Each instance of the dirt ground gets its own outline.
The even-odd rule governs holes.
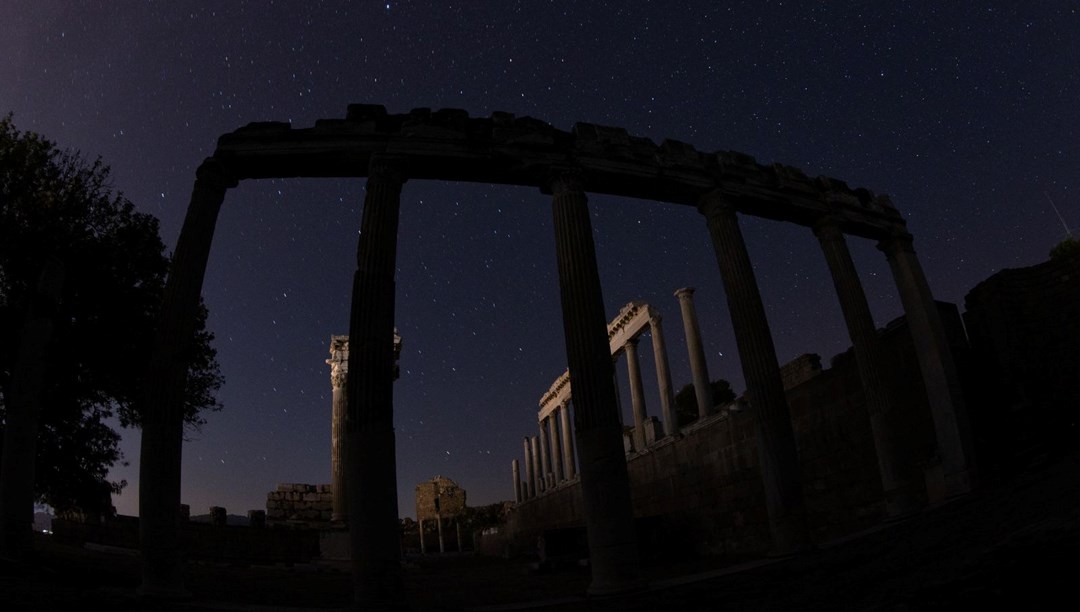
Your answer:
[[[1037,465],[1007,482],[987,486],[965,498],[842,541],[822,544],[817,550],[787,559],[743,560],[691,560],[681,563],[645,563],[650,586],[634,594],[605,598],[585,598],[588,570],[574,566],[545,573],[530,572],[529,559],[513,560],[469,556],[421,559],[406,564],[405,576],[411,607],[416,610],[482,610],[541,609],[559,612],[586,610],[923,610],[1019,607],[1024,609],[1071,608],[1080,571],[1080,454]],[[5,610],[138,609],[154,608],[134,596],[139,580],[138,558],[132,552],[93,550],[61,546],[43,535],[37,542],[37,558],[30,563],[0,563],[0,608]],[[156,608],[178,610],[256,610],[301,608],[344,609],[350,605],[350,582],[346,567],[324,564],[287,567],[244,567],[192,563],[186,581],[193,599]]]

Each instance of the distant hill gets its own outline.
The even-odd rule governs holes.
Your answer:
[[[249,519],[245,516],[228,514],[226,518],[226,524],[233,526],[249,526]],[[189,520],[192,522],[203,523],[211,523],[210,514],[202,514],[200,515],[191,516]]]

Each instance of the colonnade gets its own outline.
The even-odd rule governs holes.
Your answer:
[[[567,403],[558,402],[559,427],[541,425],[541,435],[526,440],[525,482],[520,491],[533,494],[552,470],[551,457],[540,455],[540,441],[561,432],[555,471],[566,479],[578,468],[590,555],[591,594],[625,591],[642,585],[612,360],[586,193],[586,178],[602,186],[601,191],[688,203],[695,197],[711,237],[727,299],[757,430],[757,444],[774,549],[777,554],[801,549],[808,541],[793,431],[769,327],[737,219],[736,206],[816,227],[855,345],[864,387],[879,389],[883,365],[874,347],[873,324],[842,236],[848,226],[878,239],[895,279],[912,334],[931,407],[947,490],[953,495],[969,491],[973,475],[967,426],[955,368],[937,309],[901,218],[890,205],[862,197],[837,181],[810,179],[790,168],[761,166],[748,157],[730,153],[703,154],[682,143],[666,142],[659,146],[615,130],[599,131],[586,125],[563,137],[541,122],[502,116],[473,121],[459,111],[386,118],[385,109],[350,106],[348,138],[339,137],[337,122],[292,134],[284,124],[260,124],[218,144],[230,167],[213,157],[200,166],[188,213],[175,251],[148,368],[140,465],[140,527],[143,567],[142,593],[169,597],[184,593],[178,534],[183,402],[187,355],[216,219],[227,189],[238,183],[231,169],[243,168],[243,178],[274,176],[367,176],[353,287],[344,423],[348,439],[345,465],[355,601],[368,609],[399,609],[405,603],[400,561],[393,412],[395,263],[401,187],[409,176],[446,179],[448,158],[460,169],[483,167],[484,150],[526,158],[529,163],[493,165],[488,175],[475,170],[467,179],[535,185],[551,195],[569,383],[573,381],[572,427]],[[897,481],[887,417],[894,407],[877,397],[871,405],[879,466],[889,491],[902,507],[904,483]],[[386,156],[389,140],[408,142],[412,133],[425,141],[414,158]],[[701,401],[706,398],[707,376],[695,376]],[[597,138],[625,139],[624,144],[607,150]],[[670,406],[664,413],[665,434],[675,431]],[[550,159],[576,159],[577,167],[552,166]],[[482,129],[467,131],[453,122],[478,121]],[[597,155],[615,155],[620,163],[606,165]],[[358,160],[367,160],[366,173],[350,168]],[[408,121],[411,133],[393,127]]]

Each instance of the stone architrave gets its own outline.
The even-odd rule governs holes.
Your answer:
[[[798,456],[790,413],[764,308],[735,212],[717,192],[711,192],[700,198],[699,209],[706,218],[727,298],[755,425],[758,452],[775,554],[782,554],[804,550],[809,546]]]
[[[642,584],[627,469],[622,446],[622,427],[615,394],[614,373],[606,331],[606,321],[587,201],[580,179],[570,171],[555,174],[551,185],[560,292],[569,377],[574,393],[574,426],[581,462],[581,487],[592,575],[588,592],[595,595],[633,590]]]
[[[634,424],[633,438],[635,451],[640,452],[646,448],[645,423],[648,417],[645,404],[644,392],[638,360],[636,339],[631,339],[626,344],[624,348],[627,364]]]
[[[892,425],[894,406],[883,378],[884,365],[880,353],[876,328],[856,269],[842,232],[834,220],[825,219],[813,228],[821,246],[831,273],[854,350],[859,373],[863,388],[876,451],[878,466],[888,513],[894,517],[914,510],[916,505],[909,476],[904,469],[904,461],[900,446],[899,434]]]
[[[658,314],[650,318],[650,326],[657,379],[659,388],[664,432],[664,436],[670,436],[679,430],[674,411],[674,393],[670,375],[670,369],[662,327],[662,319]]]
[[[575,454],[569,401],[562,403],[560,408],[562,424],[563,449],[564,457],[563,463],[567,481],[576,478],[577,474],[575,463]]]
[[[404,607],[404,585],[401,573],[397,499],[396,464],[393,418],[395,267],[401,189],[406,178],[397,160],[373,157],[370,164],[357,253],[357,270],[354,277],[350,326],[347,428],[349,440],[346,473],[355,604],[376,608]]]
[[[971,491],[975,477],[973,442],[958,374],[941,318],[929,286],[914,250],[910,234],[901,234],[880,242],[878,248],[885,253],[900,296],[916,351],[934,424],[945,483],[946,494],[950,496],[962,495]]]
[[[699,420],[704,419],[712,412],[712,395],[704,349],[697,317],[692,297],[695,290],[691,287],[685,287],[675,291],[675,296],[678,298],[682,315],[690,362],[694,388],[697,402]]]
[[[185,219],[171,263],[153,343],[147,363],[145,392],[140,450],[139,505],[142,578],[139,594],[152,598],[186,597],[180,553],[179,522],[183,428],[183,404],[187,373],[187,358],[195,330],[201,292],[216,221],[227,190],[237,185],[237,181],[217,160],[210,158],[200,165]]]

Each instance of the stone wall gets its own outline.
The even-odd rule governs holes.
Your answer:
[[[455,516],[464,512],[466,505],[466,491],[456,484],[453,480],[440,476],[436,476],[430,480],[417,485],[415,490],[416,498],[416,512],[417,520],[433,520],[440,516],[444,518]]]
[[[271,524],[313,525],[331,522],[333,498],[333,487],[327,483],[318,485],[290,483],[277,485],[277,490],[267,493],[266,514],[266,523]]]
[[[639,541],[645,556],[675,556],[689,550],[701,555],[758,555],[768,552],[770,539],[756,444],[753,409],[738,410],[742,403],[736,402],[720,413],[682,429],[679,435],[656,443],[641,453],[628,454],[628,469]],[[884,507],[873,439],[855,361],[850,350],[833,358],[830,369],[822,369],[817,355],[803,355],[784,368],[788,398],[798,448],[805,501],[812,538],[819,544],[872,526],[884,518]],[[892,427],[908,442],[902,468],[915,484],[923,504],[932,501],[925,484],[935,464],[935,437],[914,348],[906,323],[901,317],[879,331],[886,363],[892,366],[886,377],[898,407]],[[507,525],[513,553],[534,552],[538,536],[571,542],[570,532],[583,532],[582,503],[579,481],[570,482],[516,506]],[[938,304],[959,361],[967,358],[963,331],[955,305]]]
[[[973,288],[965,298],[966,311],[964,317],[979,370],[978,374],[987,392],[978,400],[992,417],[978,424],[976,432],[980,437],[982,453],[987,463],[1001,470],[1021,468],[1040,455],[1068,450],[1078,446],[1076,410],[1080,407],[1080,253],[1071,253],[1030,267],[1002,270]]]

